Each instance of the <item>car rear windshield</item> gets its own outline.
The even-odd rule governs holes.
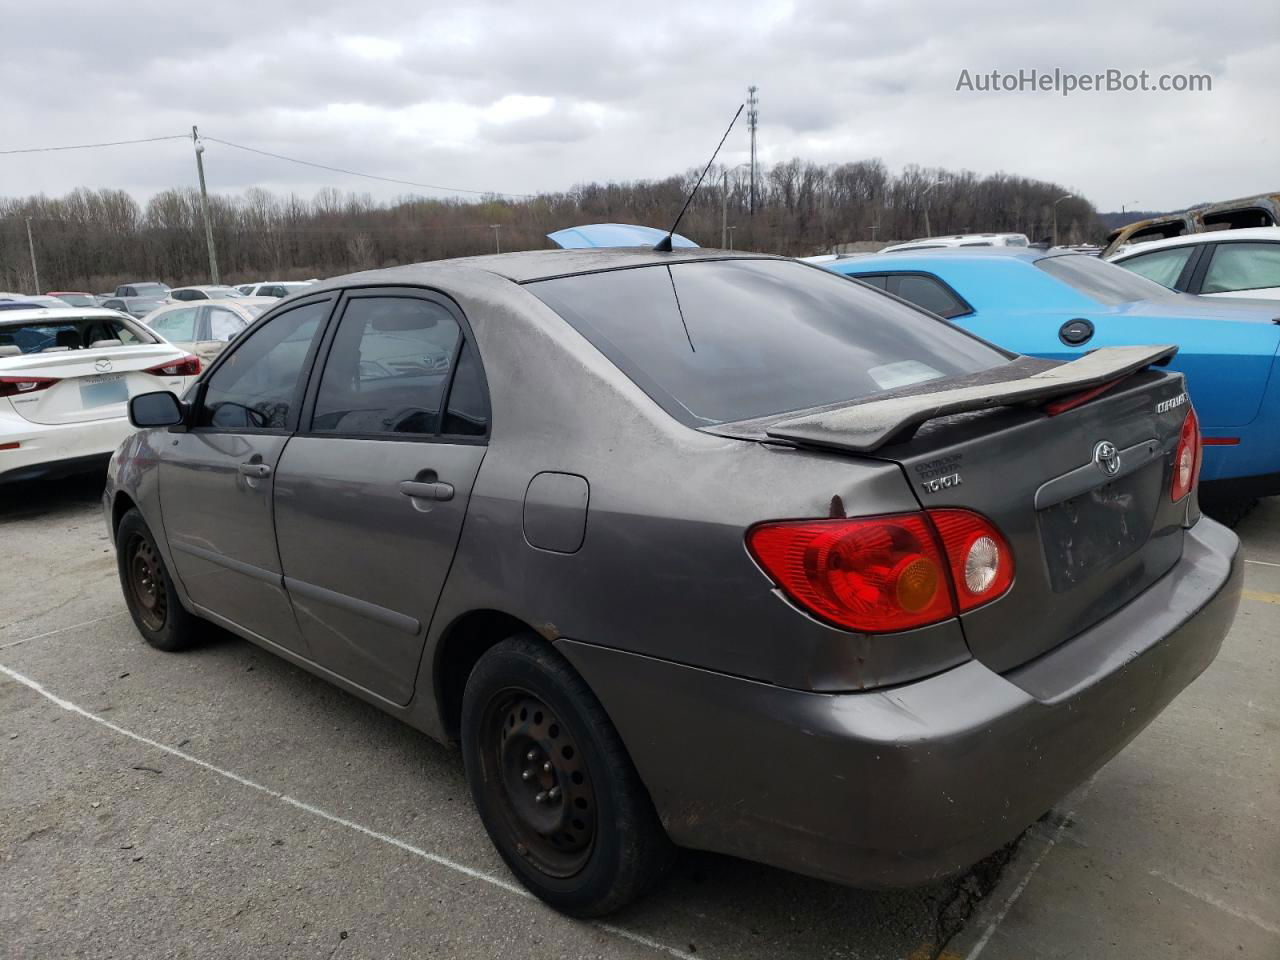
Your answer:
[[[106,317],[72,317],[55,321],[41,320],[18,323],[5,323],[0,319],[0,359],[8,355],[39,353],[92,348],[95,344],[102,346],[126,345],[156,342],[154,337],[135,326],[119,319]]]
[[[1113,305],[1141,300],[1168,298],[1170,291],[1158,284],[1121,267],[1085,254],[1070,254],[1036,260],[1035,266],[1078,291],[1103,304]]]
[[[136,292],[136,295],[140,297],[164,297],[169,292],[170,288],[165,285],[157,283],[142,283],[131,285]]]
[[[828,271],[790,261],[738,259],[676,263],[571,276],[526,284],[526,288],[566,320],[678,421],[695,426],[742,420],[861,398],[923,381],[977,372],[1004,362],[1010,355],[933,317]]]

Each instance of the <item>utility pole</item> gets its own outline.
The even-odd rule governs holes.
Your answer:
[[[28,237],[31,262],[33,273],[33,279],[34,291],[37,296],[41,294],[38,272],[31,227],[31,217],[26,217],[26,228]]]
[[[750,215],[754,215],[756,208],[756,185],[757,157],[756,138],[758,122],[758,109],[757,86],[752,85],[748,87],[748,123],[750,135],[750,177],[749,210]]]
[[[728,204],[728,190],[727,181],[728,169],[722,170],[722,238],[721,249],[728,249],[728,224],[727,220]]]
[[[1053,213],[1053,246],[1058,246],[1058,231],[1057,210],[1058,204],[1074,196],[1069,194],[1055,200],[1052,205]]]
[[[211,283],[216,285],[220,283],[212,228],[209,213],[206,183],[202,159],[204,148],[203,144],[199,139],[197,127],[193,125],[192,132],[201,196],[201,207],[204,224],[208,252]]]
[[[499,254],[501,253],[500,242],[500,234],[501,224],[490,224],[491,228],[494,232],[495,242],[495,252]]]
[[[925,236],[928,237],[932,236],[929,217],[928,199],[928,195],[931,190],[938,185],[944,182],[940,179],[930,184],[926,189],[922,195],[924,203]]]

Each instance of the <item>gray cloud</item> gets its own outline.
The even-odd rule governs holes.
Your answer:
[[[210,135],[324,163],[405,179],[522,193],[594,180],[664,176],[702,163],[751,81],[761,86],[761,156],[769,162],[798,155],[829,163],[878,156],[889,163],[1014,172],[1062,182],[1106,209],[1135,203],[1162,208],[1274,188],[1274,64],[1280,52],[1280,11],[1270,5],[1222,5],[1206,16],[1203,4],[1176,0],[1151,8],[1089,0],[1061,8],[1030,9],[1022,3],[745,2],[625,7],[562,2],[438,4],[392,0],[369,5],[309,0],[223,0],[212,15],[181,12],[157,0],[125,0],[106,6],[47,0],[6,10],[6,32],[23,40],[23,54],[0,61],[0,149],[181,133],[197,122]],[[76,186],[123,186],[142,195],[194,181],[190,145],[177,142],[67,153],[0,156],[0,191],[62,193]],[[1116,69],[1212,73],[1214,90],[1206,94],[956,93],[959,72],[1056,68],[1080,73]],[[205,157],[214,190],[237,191],[252,186],[309,193],[327,184],[388,197],[405,192],[211,145]],[[735,164],[748,156],[744,123],[725,146],[724,160]]]

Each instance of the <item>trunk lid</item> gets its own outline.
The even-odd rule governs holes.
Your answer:
[[[167,389],[180,394],[190,378],[159,376],[144,372],[149,368],[180,359],[185,353],[166,343],[61,351],[47,351],[15,357],[0,358],[0,376],[56,380],[50,386],[25,394],[16,394],[9,398],[15,411],[28,421],[41,424],[63,424],[126,417],[128,398],[139,393]]]
[[[923,508],[960,507],[976,511],[991,519],[1006,537],[1015,560],[1015,581],[1004,597],[960,616],[973,657],[995,671],[1007,671],[1059,645],[1118,609],[1165,574],[1180,559],[1188,500],[1174,504],[1170,498],[1174,455],[1188,407],[1181,374],[1137,373],[1102,396],[1055,417],[1039,411],[1012,409],[961,415],[927,424],[912,440],[881,448],[874,455],[900,464]],[[1112,477],[1096,462],[1096,450],[1106,441],[1119,453],[1120,467]]]
[[[1172,348],[1110,348],[1063,365],[1024,357],[984,373],[929,384],[818,411],[708,428],[713,432],[744,438],[781,440],[890,461],[900,466],[922,508],[961,508],[981,513],[999,528],[1014,555],[1015,581],[1002,597],[959,616],[972,656],[995,671],[1005,672],[1059,645],[1115,611],[1164,575],[1181,557],[1184,527],[1198,514],[1195,492],[1176,504],[1170,498],[1175,453],[1188,408],[1184,376],[1145,369],[1148,363],[1169,357]],[[1052,406],[1034,406],[1065,395],[1084,401],[1052,415]],[[1107,472],[1113,454],[1118,454],[1118,468]],[[847,514],[858,515],[857,504],[848,503]]]

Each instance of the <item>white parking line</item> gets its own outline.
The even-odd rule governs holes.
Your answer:
[[[290,806],[394,847],[435,864],[529,900],[535,899],[528,891],[513,882],[481,871],[354,822],[200,759],[179,749],[158,742],[120,726],[52,693],[37,681],[1,664],[0,672],[37,693],[62,709],[80,716],[128,738],[179,758],[210,772],[273,798]],[[692,954],[615,925],[598,921],[586,921],[593,927],[652,950],[683,960],[696,960]]]
[[[1246,911],[1237,908],[1214,896],[1188,887],[1172,879],[1155,869],[1150,869],[1148,874],[1157,878],[1188,895],[1240,919],[1252,924],[1269,933],[1280,936],[1280,927]]]
[[[977,941],[966,956],[965,960],[976,960],[984,950],[998,927],[1006,917],[1016,901],[1021,897],[1033,876],[1054,846],[1059,842],[1067,826],[1074,820],[1076,810],[1072,809],[1063,818],[1056,829],[1047,841],[1045,847],[1035,858],[1015,888]],[[1084,801],[1092,788],[1097,774],[1084,785],[1076,801],[1077,806]]]
[[[55,635],[87,626],[120,616],[125,615],[125,611],[118,612],[60,628],[30,637],[0,644],[0,650],[4,650],[37,640],[51,637]]]
[[[1280,568],[1280,563],[1275,562],[1250,559],[1246,559],[1245,562],[1253,564],[1267,566]]]

